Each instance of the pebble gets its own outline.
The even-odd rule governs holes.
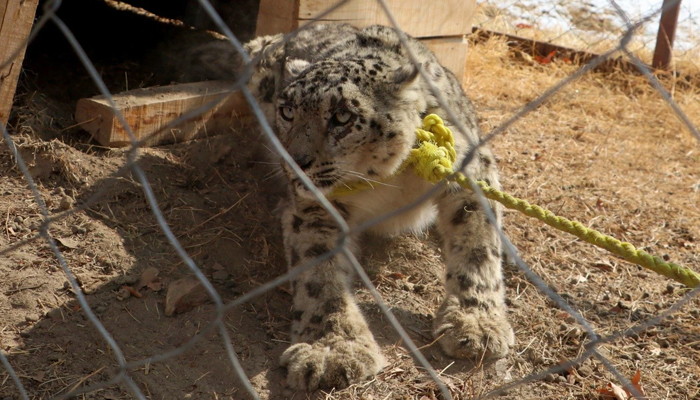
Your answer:
[[[59,210],[64,211],[68,210],[68,209],[72,208],[72,207],[74,203],[73,199],[65,195],[61,198],[59,205]]]
[[[566,383],[567,381],[567,380],[564,376],[558,375],[556,379],[557,382],[560,383]]]
[[[673,356],[669,356],[664,359],[664,361],[665,363],[670,364],[675,363],[678,359],[677,357]]]
[[[421,284],[416,284],[413,289],[415,293],[421,294],[422,293],[425,291],[425,285]]]
[[[40,316],[38,314],[30,313],[26,315],[25,316],[25,320],[28,322],[37,322],[40,318]]]
[[[116,296],[118,300],[123,301],[129,298],[131,294],[129,290],[123,287],[117,292],[117,296]]]
[[[639,353],[635,352],[636,353],[632,353],[632,358],[636,361],[641,361],[642,359],[641,355]]]
[[[585,366],[580,366],[577,370],[578,374],[582,377],[587,377],[592,375],[594,373],[593,372],[590,366],[584,365]]]
[[[217,270],[212,274],[212,278],[215,280],[222,281],[226,280],[229,276],[229,273],[225,270]]]
[[[83,234],[87,233],[87,229],[85,227],[77,225],[74,225],[70,227],[73,234]]]
[[[554,382],[556,381],[558,376],[554,374],[549,374],[545,376],[544,379],[545,382]]]
[[[57,353],[53,353],[47,356],[47,360],[50,362],[56,362],[60,360],[60,355]]]

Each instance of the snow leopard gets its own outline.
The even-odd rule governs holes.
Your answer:
[[[281,35],[259,37],[244,45],[251,58],[256,60],[248,86],[261,107],[270,126],[292,159],[349,225],[351,233],[345,243],[355,255],[359,250],[358,235],[352,229],[415,201],[434,185],[401,167],[416,142],[415,130],[427,114],[438,114],[454,132],[458,166],[481,136],[474,108],[453,73],[442,66],[431,51],[418,40],[408,37],[408,46],[419,62],[412,62],[395,29],[383,26],[359,28],[344,24],[320,24],[300,31],[288,41]],[[424,230],[434,223],[441,237],[445,262],[445,295],[433,318],[433,334],[448,356],[473,359],[505,357],[514,343],[514,334],[506,316],[505,291],[501,266],[501,241],[473,192],[448,183],[434,197],[414,208],[370,226],[372,232],[390,235],[402,232]],[[378,374],[386,362],[352,294],[354,269],[344,254],[337,254],[303,271],[293,281],[291,344],[281,357],[281,363],[287,370],[287,385],[295,389],[312,391],[318,388],[343,388]],[[280,162],[289,182],[289,193],[280,211],[286,258],[291,269],[328,253],[338,245],[341,228],[287,163]],[[465,170],[466,175],[500,189],[495,157],[487,146],[480,147]],[[334,190],[359,181],[375,182],[372,188],[340,197],[333,196]],[[426,77],[439,91],[454,114],[449,114],[430,89]],[[500,227],[502,212],[500,204],[488,202]]]

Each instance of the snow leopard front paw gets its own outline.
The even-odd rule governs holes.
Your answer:
[[[371,336],[352,339],[336,335],[325,337],[313,343],[298,343],[291,346],[284,352],[281,358],[281,364],[287,367],[288,374],[287,383],[293,389],[313,391],[319,388],[327,389],[334,388],[341,389],[375,375],[383,368],[384,361],[380,349]]]
[[[509,349],[514,343],[514,333],[505,316],[505,307],[494,302],[484,302],[471,298],[461,299],[456,295],[448,295],[438,311],[434,321],[434,336],[438,339],[442,348],[450,357],[480,360],[483,356],[484,359],[501,358],[507,355]]]

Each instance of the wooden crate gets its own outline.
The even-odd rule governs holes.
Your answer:
[[[468,46],[463,36],[472,32],[471,20],[476,4],[476,0],[442,0],[433,2],[422,0],[387,0],[388,5],[401,28],[407,33],[422,40],[436,55],[442,64],[454,72],[459,80],[463,77]],[[260,5],[256,29],[256,36],[280,33],[287,33],[309,22],[337,2],[332,0],[260,0]],[[352,0],[322,17],[319,21],[328,22],[346,22],[359,27],[363,27],[375,24],[392,25],[377,0]]]
[[[7,124],[25,51],[23,47],[32,27],[38,0],[0,0],[0,64],[7,62],[18,49],[22,48],[18,55],[6,66],[0,70],[0,124]]]

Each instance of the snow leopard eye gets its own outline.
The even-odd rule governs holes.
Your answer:
[[[334,114],[333,121],[335,123],[338,125],[344,125],[348,123],[349,123],[353,116],[352,112],[346,111],[339,111]]]
[[[280,114],[284,120],[288,121],[292,121],[294,117],[294,112],[292,108],[288,106],[283,106],[279,108],[279,110]]]

